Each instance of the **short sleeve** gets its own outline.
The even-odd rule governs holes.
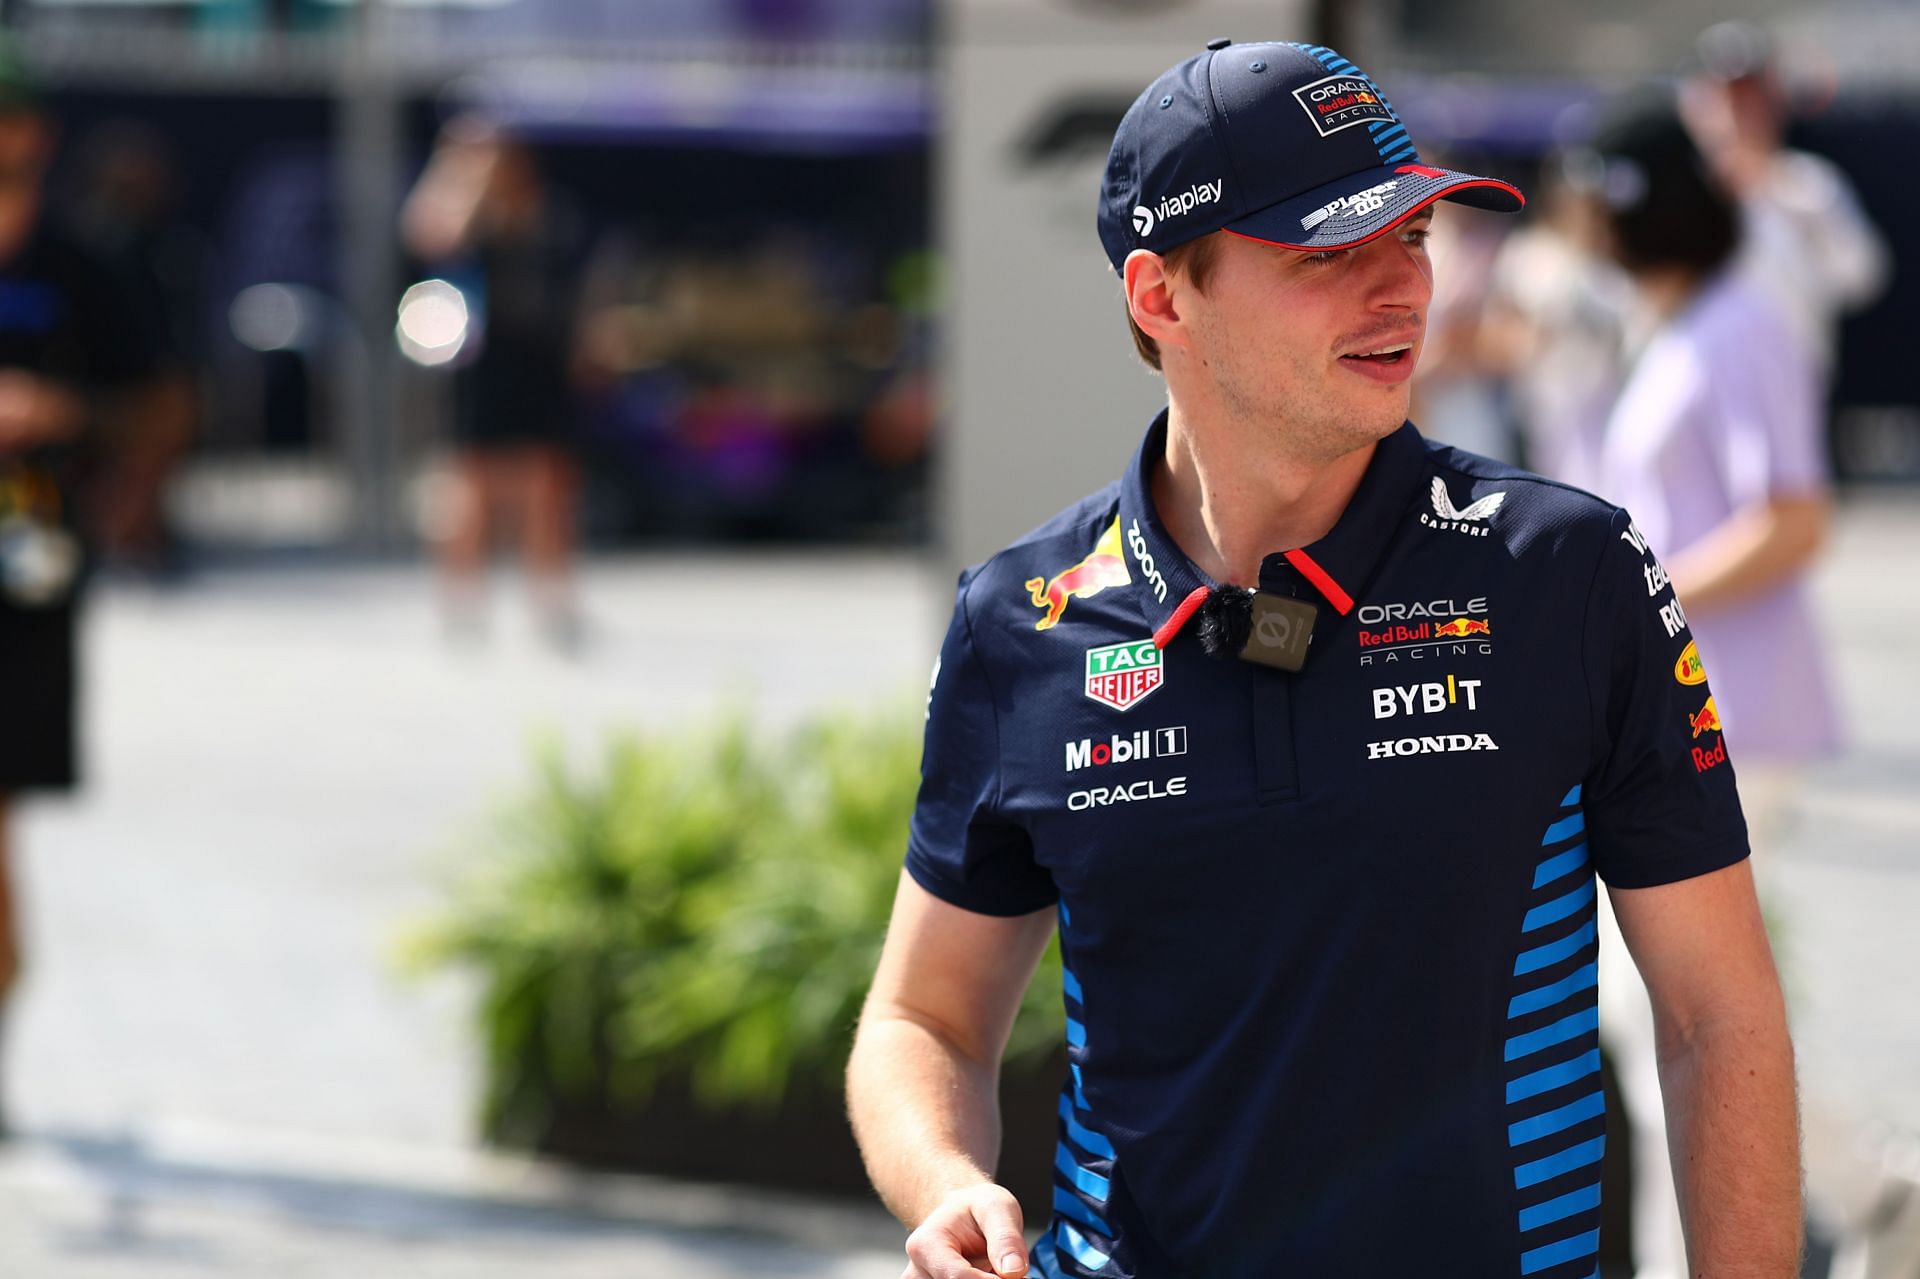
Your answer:
[[[978,913],[1001,916],[1025,915],[1054,903],[1058,893],[1049,875],[1036,863],[1028,831],[1001,813],[999,714],[988,672],[975,645],[967,604],[970,575],[962,575],[953,615],[935,669],[928,705],[919,793],[911,824],[906,868],[923,888],[951,904]]]
[[[1773,497],[1825,491],[1829,482],[1823,430],[1824,415],[1821,379],[1808,353],[1794,340],[1782,322],[1751,324],[1738,359],[1713,362],[1722,371],[1709,391],[1712,410],[1723,417],[1722,443],[1730,498],[1737,507],[1761,503]]]
[[[1590,592],[1583,647],[1595,732],[1596,758],[1585,786],[1585,808],[1594,868],[1609,885],[1626,888],[1648,887],[1698,876],[1735,863],[1748,854],[1747,833],[1712,691],[1682,610],[1658,560],[1624,511],[1615,512]]]

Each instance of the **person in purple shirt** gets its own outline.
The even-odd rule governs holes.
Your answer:
[[[1596,475],[1578,478],[1634,512],[1639,533],[1664,562],[1695,639],[1675,678],[1703,683],[1711,671],[1715,725],[1740,760],[1739,791],[1760,863],[1781,821],[1794,768],[1838,748],[1840,730],[1805,576],[1824,539],[1830,511],[1819,369],[1771,298],[1735,267],[1740,239],[1738,204],[1712,179],[1673,102],[1664,95],[1631,98],[1615,107],[1571,166],[1597,210],[1607,251],[1632,280],[1642,314],[1623,386],[1603,431]],[[1633,1133],[1635,1248],[1638,1279],[1675,1279],[1686,1272],[1659,1094],[1651,1009],[1614,929],[1602,928],[1602,1036],[1615,1056]]]
[[[1630,274],[1650,320],[1604,434],[1597,483],[1602,495],[1634,511],[1641,531],[1666,560],[1716,688],[1722,716],[1750,774],[1755,764],[1798,764],[1835,750],[1840,733],[1803,577],[1824,540],[1830,507],[1818,369],[1772,301],[1731,268],[1738,245],[1738,207],[1708,179],[1678,115],[1662,102],[1633,103],[1595,139],[1611,254]]]

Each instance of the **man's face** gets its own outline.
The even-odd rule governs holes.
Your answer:
[[[1304,460],[1331,460],[1392,433],[1408,416],[1411,377],[1421,351],[1432,288],[1432,268],[1425,248],[1433,211],[1429,207],[1363,246],[1326,253],[1299,253],[1225,233],[1203,295],[1187,289],[1185,305],[1192,328],[1188,367],[1213,384],[1223,405],[1237,418],[1272,423],[1290,452]]]
[[[0,115],[0,260],[10,259],[25,242],[39,214],[43,184],[51,147],[51,133],[44,120],[36,114],[12,113]]]

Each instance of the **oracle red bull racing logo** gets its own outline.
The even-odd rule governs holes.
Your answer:
[[[1296,99],[1306,111],[1321,136],[1325,137],[1348,127],[1374,120],[1391,122],[1394,117],[1374,85],[1362,75],[1336,74],[1313,82],[1293,91]]]
[[[1376,631],[1361,628],[1356,632],[1361,649],[1429,644],[1452,639],[1466,639],[1474,637],[1491,637],[1491,621],[1485,617],[1454,617],[1448,620],[1390,625]]]
[[[1092,552],[1080,561],[1050,579],[1037,577],[1025,582],[1033,605],[1046,611],[1035,624],[1035,630],[1045,631],[1058,624],[1072,599],[1089,597],[1111,586],[1127,585],[1130,581],[1123,557],[1119,521],[1118,516],[1100,538]]]
[[[1163,654],[1151,638],[1088,649],[1086,653],[1085,695],[1092,699],[1122,711],[1129,709],[1162,686],[1164,682]]]

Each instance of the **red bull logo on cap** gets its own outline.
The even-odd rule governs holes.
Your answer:
[[[1045,610],[1045,615],[1035,623],[1035,630],[1045,631],[1059,623],[1071,598],[1088,598],[1111,586],[1128,585],[1130,581],[1123,557],[1119,521],[1118,516],[1100,538],[1092,552],[1083,559],[1050,579],[1036,577],[1025,582],[1034,606]]]
[[[1687,717],[1694,740],[1708,732],[1723,732],[1714,697],[1709,696],[1700,711]]]

